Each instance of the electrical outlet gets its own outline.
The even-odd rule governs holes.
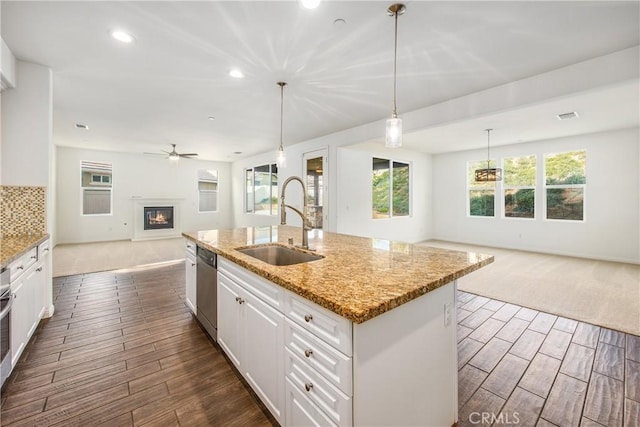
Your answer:
[[[451,321],[452,303],[448,303],[444,305],[444,326],[446,327],[450,325]]]

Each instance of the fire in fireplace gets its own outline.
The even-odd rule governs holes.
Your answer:
[[[173,206],[167,207],[144,207],[144,230],[163,229],[170,229],[174,228]]]

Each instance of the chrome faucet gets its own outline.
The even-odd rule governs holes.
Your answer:
[[[281,198],[281,204],[280,208],[281,214],[281,225],[286,225],[286,208],[289,208],[298,214],[301,218],[303,222],[303,226],[302,243],[301,247],[305,249],[309,249],[308,242],[308,231],[312,229],[311,221],[307,217],[305,213],[307,210],[307,201],[306,188],[302,179],[296,176],[292,176],[286,179],[282,187]],[[301,211],[296,208],[285,203],[285,192],[287,185],[293,180],[297,181],[301,184],[303,192],[303,211]]]

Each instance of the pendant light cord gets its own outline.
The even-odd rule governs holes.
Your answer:
[[[393,88],[393,110],[392,115],[395,119],[397,116],[396,96],[397,88],[396,90],[397,83],[396,85],[397,77],[397,47],[398,35],[397,37],[398,31],[398,11],[395,11],[394,14],[395,23],[394,38],[394,58],[393,81],[394,81]]]
[[[487,133],[487,169],[490,169],[490,132],[493,130],[491,129],[486,129]]]
[[[288,83],[284,82],[278,82],[279,87],[280,85],[281,91],[281,102],[280,133],[280,144],[279,149],[280,151],[284,151],[283,144],[283,96],[284,86]]]

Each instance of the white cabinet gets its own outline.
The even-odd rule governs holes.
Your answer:
[[[284,424],[284,315],[247,289],[259,289],[273,296],[275,301],[281,301],[282,290],[247,271],[240,271],[237,266],[230,265],[228,261],[219,258],[218,271],[218,342],[228,356],[278,422]]]
[[[17,362],[38,325],[45,312],[45,301],[47,288],[50,284],[49,280],[48,259],[46,255],[40,256],[38,247],[33,247],[18,259],[9,264],[11,288],[14,298],[11,314],[11,337],[12,367]],[[48,239],[43,245],[48,248]]]
[[[196,283],[196,271],[197,267],[196,248],[196,244],[188,240],[185,240],[185,287],[186,285],[185,296],[186,303],[193,313],[197,315],[197,305],[196,296],[197,292]]]
[[[218,296],[217,300],[218,308],[218,343],[223,349],[239,371],[242,372],[241,360],[240,355],[242,352],[240,345],[244,341],[241,337],[240,323],[241,321],[240,288],[241,287],[220,273],[218,275]],[[219,257],[219,263],[221,262]]]
[[[282,426],[361,426],[417,425],[440,426],[452,425],[457,419],[457,363],[455,323],[444,323],[443,314],[446,307],[455,306],[455,283],[448,284],[360,324],[356,324],[223,258],[218,259],[218,342],[253,389]]]
[[[27,328],[29,309],[29,297],[27,288],[24,285],[24,280],[20,279],[12,283],[12,291],[14,299],[10,315],[11,325],[10,323],[11,330],[10,334],[11,338],[12,366],[15,366],[27,343],[28,338],[27,335],[28,330]]]

